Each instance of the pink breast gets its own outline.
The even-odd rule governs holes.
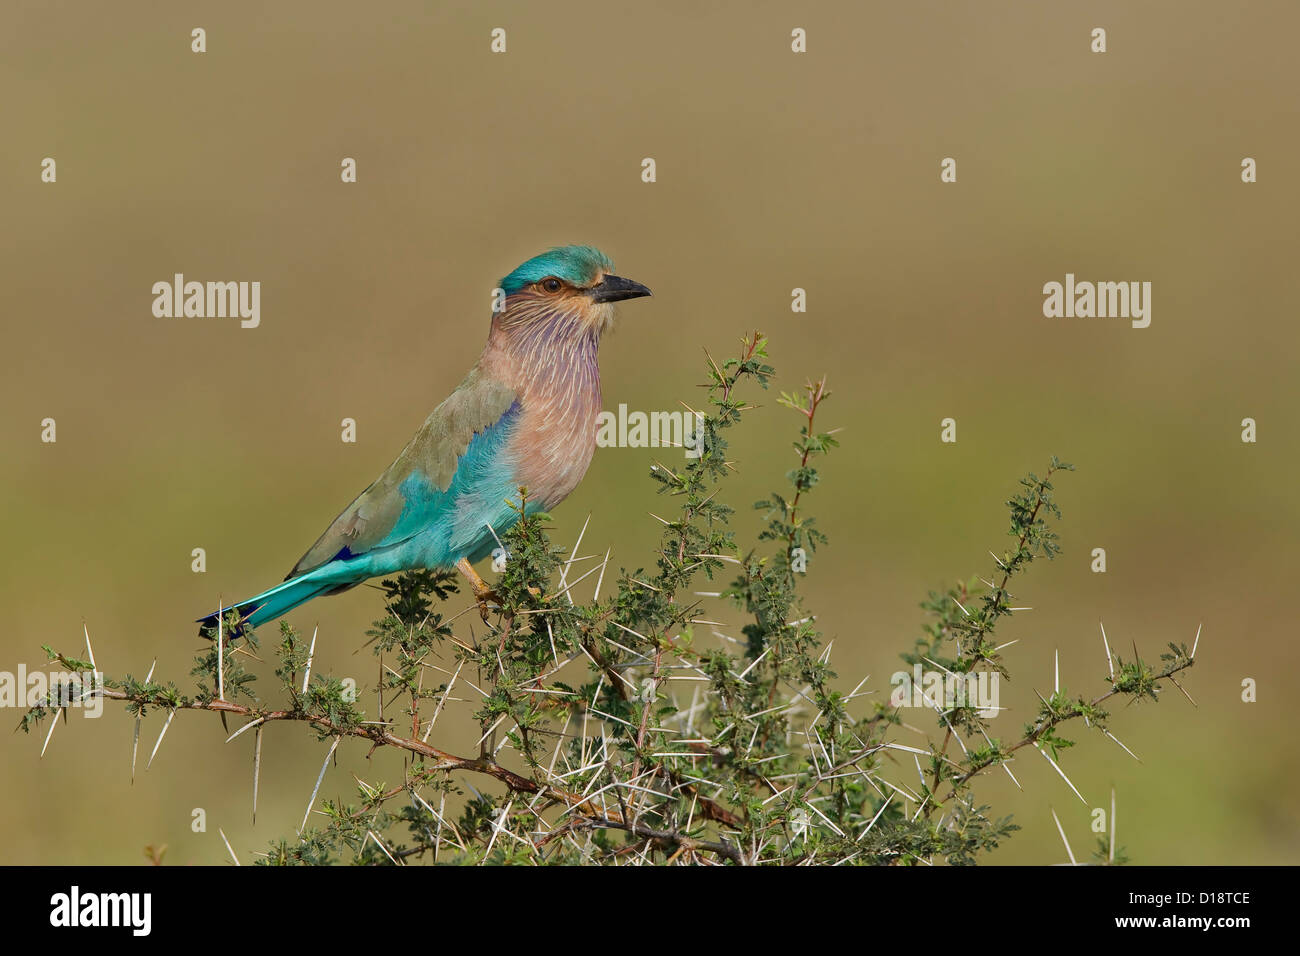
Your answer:
[[[598,386],[594,394],[585,396],[575,389],[566,389],[554,398],[534,396],[531,402],[524,396],[520,417],[510,445],[517,464],[516,472],[519,482],[528,488],[530,498],[541,503],[544,509],[553,508],[573,490],[585,475],[594,453],[599,393]]]

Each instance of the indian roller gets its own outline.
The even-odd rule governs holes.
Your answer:
[[[527,513],[552,509],[578,485],[593,458],[601,399],[597,356],[600,339],[613,321],[614,303],[651,294],[645,285],[612,274],[613,263],[596,248],[564,245],[523,262],[499,283],[504,295],[495,306],[487,342],[477,362],[453,393],[434,409],[394,462],[339,514],[279,585],[233,606],[244,623],[256,628],[321,595],[343,592],[370,578],[411,569],[457,569],[468,579],[485,620],[490,589],[471,567],[498,546],[498,538],[519,518],[519,487],[528,489]],[[216,627],[216,614],[201,619],[202,631]]]

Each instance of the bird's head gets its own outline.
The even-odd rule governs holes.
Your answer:
[[[650,289],[639,283],[613,274],[613,263],[596,248],[585,246],[564,246],[553,248],[522,263],[500,282],[505,295],[504,307],[493,316],[494,326],[506,331],[538,331],[545,329],[560,335],[589,335],[597,338],[612,324],[614,304],[621,300],[651,295]]]

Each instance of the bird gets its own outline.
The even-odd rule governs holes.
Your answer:
[[[371,578],[407,570],[456,568],[467,580],[486,622],[493,593],[472,566],[499,546],[500,536],[520,518],[520,487],[528,489],[522,512],[550,511],[578,486],[593,458],[601,400],[597,347],[613,322],[616,302],[652,295],[645,285],[614,274],[612,261],[592,246],[557,246],[523,262],[500,281],[486,343],[476,363],[452,393],[434,409],[392,464],[339,514],[278,585],[199,620],[201,634],[209,637],[230,609],[239,613],[238,632],[270,622],[318,596],[341,593]]]

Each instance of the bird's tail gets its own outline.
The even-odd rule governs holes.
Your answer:
[[[265,623],[276,620],[294,608],[318,596],[343,590],[353,585],[346,583],[341,585],[338,581],[323,580],[313,572],[292,578],[249,599],[223,609],[223,617],[233,610],[238,613],[241,622],[231,636],[239,636],[245,627],[258,627]],[[215,634],[217,626],[217,612],[199,620],[201,636],[210,637]]]

